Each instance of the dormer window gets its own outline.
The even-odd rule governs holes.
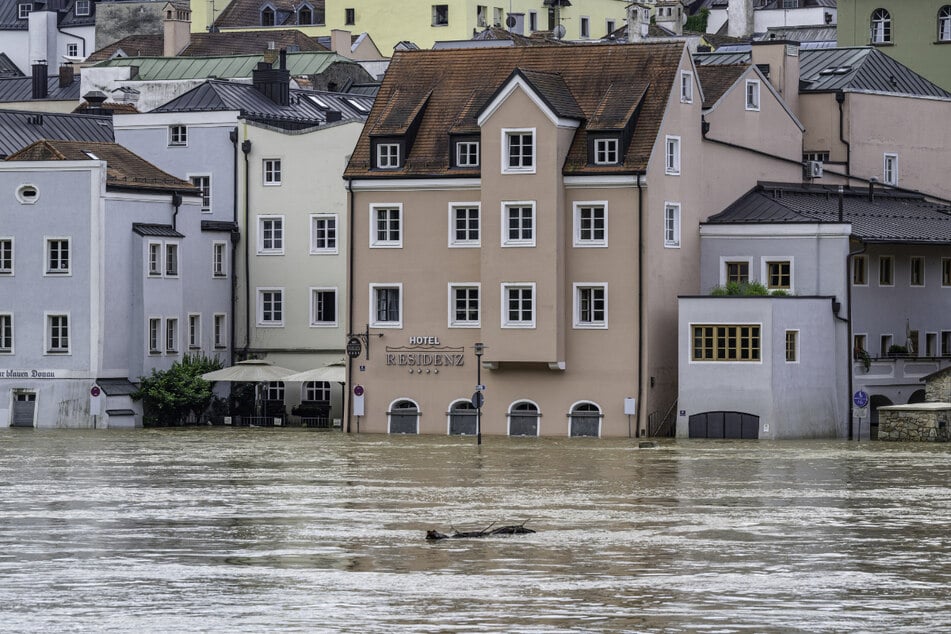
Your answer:
[[[29,14],[33,9],[33,3],[22,3],[18,5],[18,18],[22,20],[28,19]]]
[[[479,167],[480,163],[480,141],[473,139],[462,139],[455,142],[454,161],[454,167],[465,168],[472,168]]]
[[[400,142],[388,141],[376,143],[376,153],[375,151],[376,167],[379,169],[396,169],[400,167],[402,158],[401,146]]]
[[[91,5],[90,0],[76,0],[74,7],[74,12],[76,16],[89,16],[91,11]]]
[[[598,138],[594,140],[593,149],[593,163],[596,165],[615,165],[619,163],[619,139],[615,137],[608,137],[604,138]]]
[[[297,20],[299,25],[309,25],[314,24],[313,15],[313,11],[309,5],[302,5],[298,10]]]
[[[269,6],[262,8],[260,15],[261,15],[261,26],[274,26],[276,22],[275,19],[275,12],[273,8]]]

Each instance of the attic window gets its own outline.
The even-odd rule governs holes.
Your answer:
[[[598,138],[594,140],[592,162],[596,165],[615,165],[619,163],[619,139],[616,137],[606,137],[604,138]]]
[[[821,75],[843,75],[848,73],[852,70],[852,66],[842,66],[840,67],[831,67],[823,69],[818,73]]]
[[[265,7],[265,8],[261,10],[261,26],[275,26],[275,13],[273,8],[269,7]]]
[[[83,154],[84,154],[93,160],[100,160],[100,158],[92,152],[87,150],[83,150]]]
[[[310,25],[314,23],[313,18],[313,12],[308,5],[302,5],[298,10],[298,25]]]
[[[18,19],[28,19],[29,14],[33,9],[33,3],[22,3],[18,5]]]
[[[308,95],[308,98],[316,105],[320,108],[326,110],[330,107],[322,100],[318,97],[313,95]]]
[[[91,8],[90,7],[90,0],[76,0],[74,7],[74,12],[76,16],[86,16],[90,15]]]
[[[39,193],[37,187],[33,185],[21,185],[16,192],[16,197],[21,204],[35,204],[38,199],[38,195]]]
[[[348,98],[347,101],[358,111],[362,113],[366,113],[370,111],[361,103],[353,99]]]
[[[398,169],[401,165],[401,159],[400,144],[393,142],[388,142],[384,143],[378,143],[376,147],[376,167],[380,169]]]

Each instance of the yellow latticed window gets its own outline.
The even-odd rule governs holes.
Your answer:
[[[694,325],[693,330],[693,338],[692,361],[760,361],[760,325]]]

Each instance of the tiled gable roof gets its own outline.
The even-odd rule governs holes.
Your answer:
[[[107,162],[107,185],[122,189],[132,189],[152,191],[164,191],[197,192],[195,186],[169,174],[122,146],[115,143],[53,140],[46,139],[38,141],[8,157],[6,161],[22,161],[103,160]]]
[[[852,236],[867,242],[930,244],[951,244],[951,206],[929,202],[921,194],[876,189],[871,197],[867,188],[848,188],[843,191],[843,221],[852,225]],[[704,224],[742,224],[839,223],[837,185],[807,185],[772,183],[761,183],[718,214],[710,217]]]
[[[736,65],[710,66],[698,66],[697,71],[699,80],[703,90],[704,101],[703,106],[708,108],[713,106],[726,92],[751,66],[744,64],[734,64]]]
[[[517,68],[513,72],[522,76],[552,110],[557,116],[581,120],[585,116],[561,75],[556,72],[549,72]]]
[[[472,131],[473,114],[479,112],[516,69],[533,72],[540,86],[542,77],[558,76],[557,82],[546,78],[546,90],[570,94],[577,107],[575,115],[584,121],[576,134],[563,168],[564,174],[605,173],[634,173],[646,168],[684,49],[680,42],[663,44],[555,46],[396,52],[393,58],[364,131],[355,149],[346,173],[346,177],[439,176],[455,175],[459,171],[449,169],[449,132]],[[407,154],[403,168],[382,174],[371,169],[370,133],[389,113],[388,104],[394,99],[416,104],[431,91],[412,149]],[[620,166],[589,166],[587,154],[587,127],[584,122],[597,114],[606,121],[608,109],[629,112],[637,99],[641,104],[630,143]],[[603,102],[609,92],[617,97],[617,105],[608,108]],[[568,103],[561,103],[561,108],[573,108]]]
[[[296,51],[327,51],[328,49],[320,44],[313,38],[296,29],[281,29],[264,31],[215,33],[190,33],[190,44],[175,55],[182,57],[203,57],[229,55],[260,54],[270,48],[277,50],[284,49]],[[143,56],[148,57],[159,57],[163,55],[164,37],[161,33],[160,34],[130,35],[96,51],[84,61],[91,63],[110,59],[119,52],[129,57]]]
[[[109,59],[118,54],[129,57],[146,56],[162,56],[164,36],[160,34],[143,34],[141,35],[129,35],[106,46],[94,52],[87,57],[85,62],[89,64]]]

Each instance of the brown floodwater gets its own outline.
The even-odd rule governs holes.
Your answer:
[[[478,448],[472,438],[359,436],[303,430],[194,428],[138,431],[0,430],[0,627],[3,631],[428,632],[939,632],[951,625],[951,446],[857,442],[663,441],[656,448],[638,449],[636,440],[485,438]],[[426,542],[425,530],[466,530],[524,522],[536,534]]]

